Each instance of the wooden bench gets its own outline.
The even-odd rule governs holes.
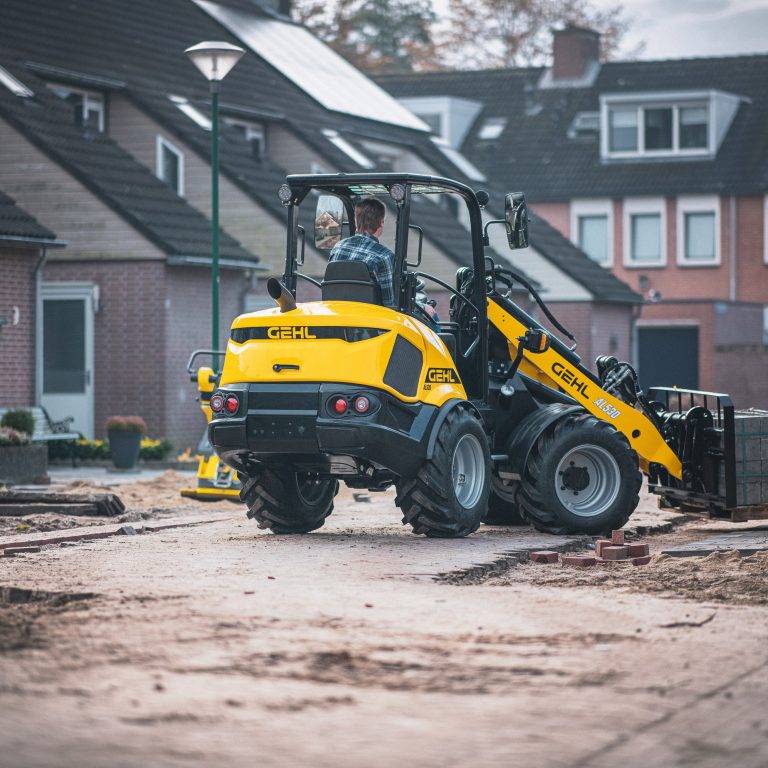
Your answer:
[[[34,427],[31,439],[33,443],[48,443],[54,441],[70,442],[72,465],[76,466],[76,442],[83,437],[81,433],[70,430],[71,421],[75,420],[71,417],[56,421],[51,418],[46,409],[40,406],[19,406],[12,408],[0,408],[0,421],[7,410],[26,410],[32,413],[34,423]]]

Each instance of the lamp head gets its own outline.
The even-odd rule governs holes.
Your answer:
[[[223,41],[204,41],[186,49],[185,53],[193,63],[201,72],[205,78],[211,82],[220,82],[237,63],[245,52],[242,48]]]

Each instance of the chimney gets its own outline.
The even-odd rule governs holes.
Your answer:
[[[554,82],[566,80],[578,80],[586,76],[593,64],[598,64],[600,55],[600,34],[593,30],[569,25],[561,30],[554,30],[553,35],[553,57],[552,78]]]

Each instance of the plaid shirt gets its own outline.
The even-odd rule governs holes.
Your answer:
[[[383,305],[394,308],[393,280],[394,254],[390,249],[380,243],[376,237],[369,233],[358,233],[339,242],[330,251],[330,261],[342,261],[355,260],[362,261],[368,265],[369,269],[381,288]]]

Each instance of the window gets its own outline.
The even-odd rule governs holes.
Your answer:
[[[698,155],[714,151],[710,146],[710,102],[700,99],[685,103],[622,103],[638,97],[603,97],[604,122],[606,137],[603,141],[603,156],[624,158],[643,156]]]
[[[338,149],[358,165],[367,170],[374,169],[375,165],[372,160],[365,155],[335,130],[331,129],[322,129],[323,135]]]
[[[2,67],[0,67],[0,82],[15,95],[25,98],[29,98],[33,96],[34,92],[12,75],[8,71]]]
[[[492,117],[485,120],[480,128],[477,137],[481,140],[490,140],[497,139],[502,133],[506,127],[508,119],[500,117]]]
[[[230,118],[223,118],[226,123],[240,132],[245,140],[250,144],[253,157],[259,159],[264,157],[266,150],[266,132],[264,124]]]
[[[200,127],[207,131],[212,130],[212,124],[211,120],[185,98],[177,96],[171,95],[168,97],[176,107]]]
[[[637,134],[638,118],[638,113],[637,109],[612,109],[610,113],[610,148],[612,152],[635,152],[638,148],[638,138]]]
[[[679,117],[680,125],[679,144],[681,149],[706,149],[708,142],[708,111],[706,107],[682,107],[679,112]]]
[[[184,153],[161,136],[158,135],[156,149],[156,175],[167,184],[180,196],[184,196]]]
[[[592,259],[603,266],[611,266],[613,262],[613,205],[610,199],[604,200],[574,200],[571,205],[571,240]]]
[[[81,90],[55,84],[48,87],[61,98],[68,102],[72,106],[75,125],[92,128],[101,132],[105,131],[105,100],[103,95],[99,93]]]
[[[719,206],[720,202],[717,196],[680,197],[677,202],[677,262],[682,266],[716,266],[720,264]]]
[[[638,198],[624,200],[623,231],[624,249],[624,264],[628,267],[660,267],[666,265],[666,224],[665,201],[661,198]]]
[[[672,128],[673,112],[672,108],[666,108],[644,109],[644,128],[645,132],[644,141],[645,150],[670,150],[673,146],[673,133]]]

